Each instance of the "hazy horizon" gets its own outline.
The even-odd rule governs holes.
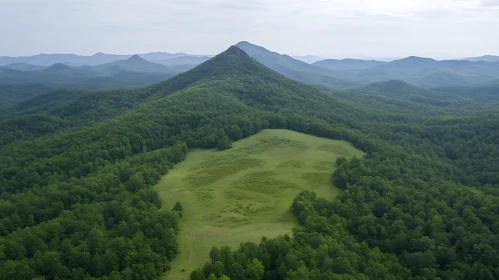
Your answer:
[[[376,57],[363,55],[351,56],[323,56],[312,54],[299,55],[283,53],[278,50],[266,48],[266,46],[258,45],[265,48],[270,51],[279,53],[284,55],[288,55],[296,59],[304,61],[310,60],[317,61],[327,59],[335,59],[339,60],[348,59],[371,60],[386,61],[393,61],[413,56],[425,58],[431,58],[437,60],[472,58],[486,56],[499,56],[495,54],[481,54],[459,57],[444,57],[426,56],[410,55],[398,57]],[[123,53],[101,52],[91,53],[91,54],[71,52],[66,52],[52,53],[44,52],[22,55],[4,55],[0,53],[0,57],[30,57],[40,55],[73,55],[90,57],[99,54],[125,56],[141,55],[157,53],[184,54],[188,56],[192,55],[195,56],[214,56],[224,51],[226,49],[222,49],[219,53],[196,53],[176,52],[164,51],[160,50],[156,51],[147,51],[140,53]],[[236,44],[236,43],[228,45],[227,48]]]
[[[276,52],[297,56],[313,55],[328,58],[400,58],[410,56],[429,57],[439,59],[461,58],[498,54],[499,37],[492,34],[491,27],[499,25],[499,0],[415,0],[401,1],[383,0],[374,2],[366,0],[306,1],[292,1],[276,0],[269,2],[259,0],[250,0],[243,3],[225,0],[206,1],[190,0],[152,0],[123,4],[114,0],[98,0],[81,1],[55,0],[48,3],[35,0],[0,0],[0,24],[11,27],[0,30],[0,35],[8,44],[0,45],[0,56],[28,56],[44,53],[72,53],[82,55],[90,55],[100,52],[114,54],[136,54],[153,52],[184,53],[200,55],[220,53],[231,45],[244,40]]]

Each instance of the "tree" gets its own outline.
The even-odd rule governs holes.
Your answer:
[[[144,183],[141,177],[137,174],[134,175],[133,174],[125,184],[126,188],[131,192],[136,192],[142,188],[144,184]]]
[[[256,258],[252,260],[252,261],[246,268],[245,273],[246,271],[246,276],[248,280],[259,280],[263,279],[264,273],[264,268],[263,264]]]
[[[228,137],[225,135],[223,136],[222,136],[218,142],[217,147],[217,149],[221,151],[226,150],[232,148],[232,144]]]
[[[183,215],[183,207],[181,203],[180,202],[176,202],[173,208],[173,211],[176,211],[178,214],[181,219]]]
[[[197,270],[193,270],[190,275],[190,280],[206,280],[206,278],[203,273],[202,270],[203,269],[195,269]]]
[[[209,253],[209,256],[212,264],[214,264],[216,262],[221,260],[220,252],[218,248],[216,247],[212,247]]]

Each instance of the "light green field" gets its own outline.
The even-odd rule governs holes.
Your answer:
[[[180,201],[184,207],[184,215],[181,225],[182,229],[179,237],[180,247],[180,255],[172,262],[172,270],[167,274],[165,279],[188,279],[191,270],[201,267],[208,259],[210,247],[228,245],[235,248],[242,242],[251,241],[258,242],[262,236],[273,237],[291,232],[291,228],[297,225],[289,209],[294,197],[303,190],[314,190],[320,197],[334,198],[338,191],[330,184],[330,177],[334,169],[336,157],[360,157],[364,154],[347,142],[320,138],[287,130],[265,130],[255,135],[232,144],[233,148],[222,152],[213,150],[196,150],[189,153],[186,160],[175,166],[155,187],[164,203],[164,207],[171,208],[175,202]]]

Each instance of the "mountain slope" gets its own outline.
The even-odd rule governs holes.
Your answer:
[[[355,82],[341,79],[336,76],[341,74],[331,70],[309,64],[295,59],[287,55],[282,55],[278,53],[270,51],[262,47],[243,41],[236,45],[247,53],[253,58],[264,65],[282,74],[287,77],[306,83],[334,87],[348,87],[358,85]]]

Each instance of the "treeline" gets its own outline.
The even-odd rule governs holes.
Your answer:
[[[173,165],[184,159],[188,150],[184,143],[167,148],[139,154],[126,160],[107,165],[95,173],[83,178],[74,178],[62,183],[51,183],[43,187],[35,185],[29,190],[19,193],[2,192],[0,203],[0,259],[1,279],[32,279],[43,276],[49,279],[85,279],[92,277],[107,279],[154,279],[169,268],[169,263],[176,255],[178,251],[176,240],[179,224],[179,214],[174,211],[160,210],[161,202],[157,194],[151,188]]]

